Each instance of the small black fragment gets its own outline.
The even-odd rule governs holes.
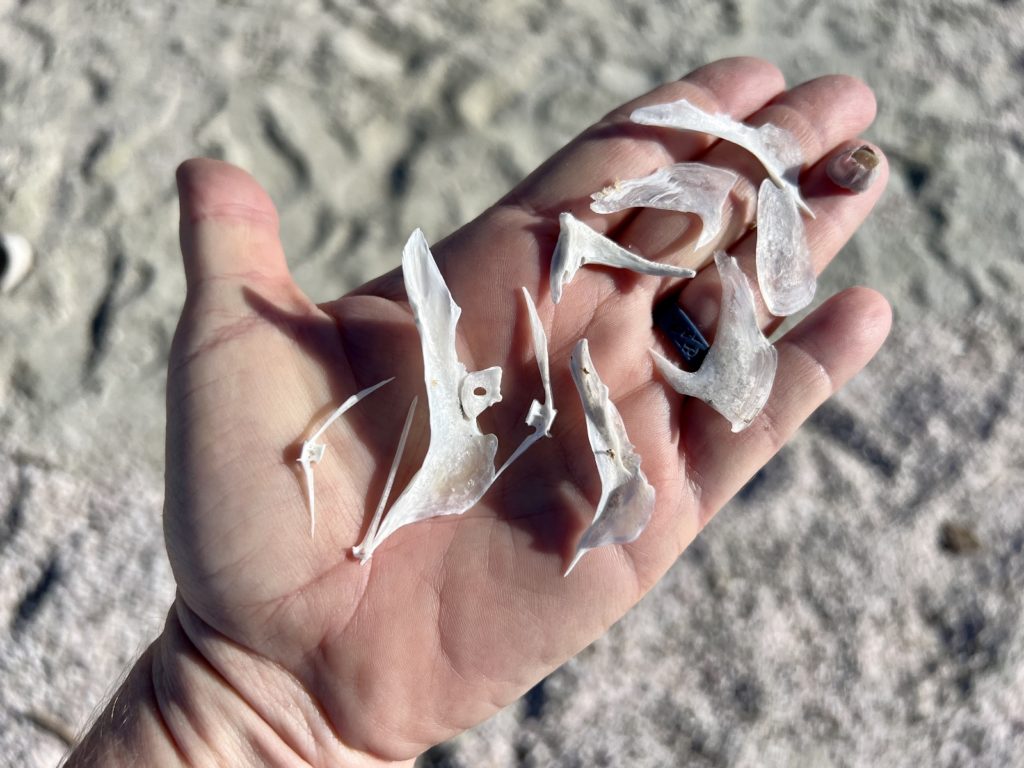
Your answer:
[[[678,305],[676,297],[671,297],[655,307],[653,317],[656,325],[677,350],[683,359],[683,369],[693,372],[699,368],[706,355],[710,345],[690,318]]]

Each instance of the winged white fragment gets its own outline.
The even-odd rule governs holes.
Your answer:
[[[416,229],[403,250],[402,266],[406,290],[420,336],[429,411],[430,441],[423,463],[382,521],[377,513],[363,541],[352,551],[364,563],[386,538],[405,525],[437,516],[461,514],[478,502],[497,478],[494,463],[498,442],[494,435],[481,433],[476,420],[480,413],[501,400],[501,368],[496,366],[469,373],[456,354],[456,326],[462,311],[454,301],[432,256],[423,233]],[[538,423],[551,426],[543,406],[536,410]],[[546,339],[537,361],[546,357]],[[545,387],[547,402],[551,402],[550,383]],[[399,455],[405,443],[400,440]],[[397,456],[391,472],[397,468]]]
[[[723,209],[729,193],[738,178],[734,172],[700,163],[679,163],[659,169],[645,177],[618,182],[614,185],[592,195],[591,209],[596,213],[606,214],[634,207],[646,207],[697,214],[702,219],[702,229],[695,247],[700,248],[713,241],[720,234],[723,223]]]
[[[768,309],[774,316],[789,316],[807,306],[813,299],[816,288],[816,277],[806,239],[803,221],[791,195],[765,178],[758,193],[756,255],[758,283]]]
[[[708,114],[683,98],[675,102],[638,108],[631,115],[631,121],[638,123],[706,133],[744,148],[756,157],[776,185],[787,189],[801,209],[814,219],[814,214],[800,195],[798,183],[799,172],[803,159],[799,143],[791,133],[775,125],[765,124],[756,128],[737,121],[725,114]]]
[[[682,394],[699,398],[717,410],[731,422],[733,432],[739,432],[748,426],[762,409],[771,391],[777,364],[777,352],[760,330],[755,313],[753,293],[736,260],[719,251],[714,258],[722,283],[722,300],[715,339],[699,369],[693,373],[683,371],[655,350],[651,350],[656,366],[674,390]]]
[[[590,357],[588,340],[584,338],[577,343],[570,361],[571,371],[583,405],[591,447],[595,456],[602,487],[602,492],[592,523],[584,533],[578,545],[576,554],[566,571],[567,576],[587,551],[607,544],[624,544],[635,540],[647,525],[654,507],[655,491],[640,468],[641,458],[629,440],[619,412],[610,399],[608,387],[601,381]]]
[[[317,442],[331,425],[342,415],[360,401],[394,379],[392,377],[355,393],[344,401],[327,419],[310,438],[303,442],[298,460],[304,474],[310,511],[310,532],[311,538],[315,533],[315,489],[313,473],[313,466],[323,459],[327,444]]]
[[[496,477],[500,475],[534,443],[543,437],[550,437],[550,430],[557,413],[553,406],[553,402],[546,335],[530,294],[526,288],[521,288],[526,304],[531,330],[532,341],[544,393],[544,404],[533,399],[525,421],[535,431],[524,440],[496,473]]]
[[[693,270],[650,261],[622,247],[577,219],[568,212],[562,212],[559,217],[560,233],[552,258],[550,281],[551,294],[554,304],[559,302],[564,286],[570,282],[581,267],[588,264],[622,268],[643,274],[656,276],[690,278],[696,274]]]

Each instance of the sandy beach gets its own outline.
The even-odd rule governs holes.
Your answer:
[[[772,59],[792,83],[839,71],[863,78],[878,95],[878,118],[866,136],[887,151],[893,173],[882,203],[821,280],[816,303],[850,284],[868,285],[884,293],[896,310],[892,335],[876,360],[810,422],[711,524],[654,590],[610,632],[499,715],[420,758],[420,766],[1010,766],[1024,760],[1024,94],[1024,6],[1018,1],[693,2],[458,2],[226,1],[192,12],[173,2],[0,0],[0,231],[26,237],[36,255],[31,270],[0,302],[0,766],[54,766],[129,664],[158,632],[174,592],[161,532],[166,358],[184,293],[173,169],[187,156],[212,155],[242,165],[264,184],[280,210],[283,241],[296,282],[317,302],[334,298],[398,264],[405,237],[417,226],[436,242],[481,211],[571,137],[621,102],[716,58],[742,54]]]

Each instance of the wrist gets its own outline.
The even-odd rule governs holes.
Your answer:
[[[137,766],[352,766],[356,768],[403,765],[412,767],[413,760],[395,764],[351,749],[341,742],[315,702],[286,671],[256,656],[213,631],[186,608],[176,603],[159,638],[149,647],[130,672],[128,678],[66,764],[66,768]]]

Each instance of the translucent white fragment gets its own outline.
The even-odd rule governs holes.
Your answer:
[[[317,442],[329,427],[348,410],[367,396],[391,381],[392,377],[362,390],[351,396],[340,405],[316,431],[313,435],[302,444],[298,461],[301,466],[305,478],[310,514],[310,532],[311,538],[315,533],[315,488],[313,472],[313,466],[323,459],[327,444]]]
[[[402,526],[436,516],[461,514],[477,503],[495,479],[494,459],[498,441],[494,435],[481,433],[475,419],[480,412],[501,399],[500,388],[501,369],[496,367],[470,373],[456,355],[456,327],[461,311],[452,298],[431,254],[423,233],[417,229],[408,240],[403,252],[402,266],[406,290],[420,336],[424,362],[424,373],[429,411],[430,442],[422,465],[376,530],[368,531],[366,540],[353,551],[364,563],[383,541]]]
[[[730,191],[738,178],[734,172],[700,163],[679,163],[659,169],[646,177],[622,181],[592,195],[591,209],[596,213],[606,214],[634,207],[647,207],[695,214],[701,218],[702,228],[695,248],[700,248],[713,241],[720,234],[723,223],[723,209]]]
[[[628,543],[636,539],[647,525],[654,507],[655,492],[640,467],[641,459],[628,437],[619,412],[610,399],[608,387],[601,381],[590,357],[588,341],[584,338],[578,342],[571,357],[570,368],[583,405],[591,447],[594,453],[602,485],[602,492],[592,523],[584,533],[578,545],[576,554],[566,571],[567,576],[586,552],[603,545]]]
[[[700,368],[693,374],[680,369],[655,350],[651,350],[656,366],[674,390],[682,394],[699,398],[714,408],[731,422],[733,432],[739,432],[748,426],[762,409],[771,391],[777,364],[777,352],[761,332],[756,317],[752,290],[735,259],[719,251],[714,258],[722,283],[722,301],[715,338]]]
[[[12,233],[0,233],[0,254],[3,262],[0,266],[0,294],[5,294],[13,291],[16,286],[22,282],[32,268],[34,258],[32,246],[27,239],[20,235]]]
[[[577,219],[567,212],[560,214],[560,233],[552,258],[550,281],[552,301],[557,304],[560,299],[564,286],[570,282],[581,267],[588,264],[599,265],[626,269],[642,274],[666,277],[691,278],[696,274],[693,270],[650,261],[622,247]]]
[[[532,298],[526,288],[521,288],[526,304],[531,330],[532,341],[544,393],[544,403],[533,400],[526,417],[526,424],[535,430],[517,448],[496,473],[496,477],[500,475],[534,443],[543,437],[550,437],[550,430],[557,413],[553,406],[553,399],[550,376],[547,338]]]
[[[744,148],[756,157],[776,185],[787,189],[793,196],[800,208],[813,218],[814,214],[800,195],[798,181],[800,168],[803,162],[802,152],[799,143],[791,133],[775,125],[767,124],[757,127],[748,126],[724,114],[709,114],[684,99],[675,102],[639,108],[631,114],[631,121],[638,123],[706,133]]]
[[[816,288],[816,278],[801,216],[792,196],[766,179],[761,185],[758,196],[756,251],[756,264],[759,287],[769,311],[775,316],[788,316],[807,306],[813,299]]]

